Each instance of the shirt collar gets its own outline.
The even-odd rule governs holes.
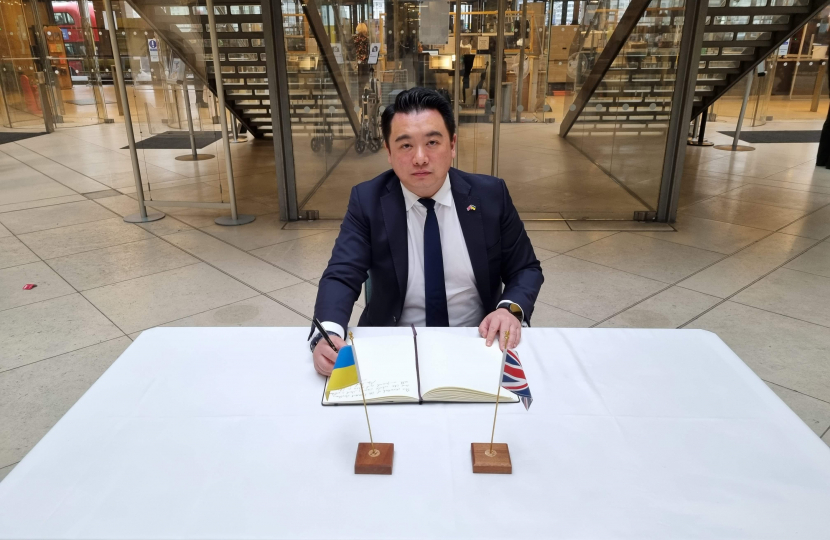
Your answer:
[[[441,187],[432,198],[437,203],[451,208],[453,201],[449,173],[447,173],[445,180]],[[405,200],[405,207],[408,212],[414,204],[418,203],[419,197],[409,190],[401,182],[401,186]]]

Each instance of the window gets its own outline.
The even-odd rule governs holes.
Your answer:
[[[60,25],[75,25],[75,21],[73,17],[69,14],[64,12],[55,12],[54,15],[55,24]]]

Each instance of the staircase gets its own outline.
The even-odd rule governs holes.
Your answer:
[[[679,6],[660,6],[660,0],[649,2],[633,0],[606,43],[592,44],[590,40],[602,41],[603,30],[596,16],[602,17],[603,9],[598,9],[593,22],[584,29],[582,40],[577,44],[583,65],[591,66],[578,93],[571,110],[565,115],[559,134],[565,136],[575,125],[584,133],[619,132],[664,132],[668,125],[675,82],[679,37],[684,11],[682,0]],[[709,0],[694,98],[693,118],[705,110],[826,6],[830,0]]]
[[[268,68],[266,63],[261,0],[214,0],[214,6],[226,103],[232,114],[257,138],[273,136],[273,127],[271,117]],[[187,64],[197,83],[206,84],[215,95],[216,89],[207,12],[204,0],[194,3],[183,0],[127,0],[130,5],[169,47]],[[291,61],[293,52],[289,51],[288,71],[290,112],[293,134],[308,133],[313,143],[330,149],[329,139],[351,137],[354,132],[327,68],[322,65],[307,66]]]

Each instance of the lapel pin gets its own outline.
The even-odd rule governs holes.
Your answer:
[[[465,209],[469,212],[470,211],[474,211],[476,210],[476,206],[474,205],[470,205]]]

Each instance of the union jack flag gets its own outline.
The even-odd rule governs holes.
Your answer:
[[[516,394],[527,410],[530,406],[533,400],[525,376],[522,366],[517,354],[511,350],[507,350],[503,367],[502,382],[502,388],[510,391]]]

